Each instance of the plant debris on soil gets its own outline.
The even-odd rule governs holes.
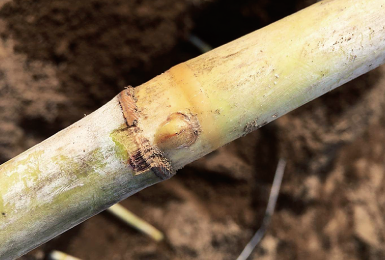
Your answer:
[[[385,112],[385,67],[383,66],[319,98],[260,129],[223,147],[186,167],[171,179],[146,189],[122,202],[125,207],[164,232],[167,240],[158,244],[105,213],[100,214],[36,249],[20,259],[46,259],[50,250],[59,250],[83,259],[235,259],[261,224],[277,162],[281,157],[286,159],[287,166],[276,211],[266,235],[251,259],[314,259],[385,259]],[[314,0],[242,0],[238,1],[224,0],[139,0],[135,1],[115,0],[0,0],[0,161],[4,162],[96,109],[113,97],[127,85],[137,86],[177,64],[201,54],[186,40],[192,32],[214,47],[219,46],[286,16],[317,1]]]

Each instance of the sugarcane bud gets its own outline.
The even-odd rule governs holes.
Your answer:
[[[168,150],[185,148],[190,146],[195,143],[199,135],[200,129],[198,121],[196,116],[179,112],[177,112],[170,115],[160,126],[157,131],[155,135],[155,142],[158,147],[163,151]]]

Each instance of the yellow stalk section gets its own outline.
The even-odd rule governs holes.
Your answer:
[[[271,121],[321,95],[361,75],[385,62],[385,0],[325,0],[308,8],[259,30],[170,69],[170,70],[137,88],[138,105],[148,118],[140,122],[149,139],[156,135],[156,126],[164,122],[169,114],[182,111],[196,115],[202,129],[201,135],[195,144],[185,149],[172,149],[166,152],[176,168],[180,168],[219,147],[266,124]]]
[[[176,170],[227,143],[260,127],[311,100],[376,67],[385,62],[385,0],[325,0],[295,14],[196,58],[178,65],[161,75],[133,90],[129,88],[100,109],[66,129],[1,166],[0,173],[0,259],[11,259],[24,253],[117,202],[148,186],[172,176]]]
[[[158,242],[162,241],[164,239],[164,235],[158,230],[129,211],[121,205],[118,203],[109,208],[108,211],[129,225],[146,234],[153,239]]]
[[[52,251],[49,256],[49,259],[54,260],[81,260],[81,259],[71,256],[63,252],[59,251]]]

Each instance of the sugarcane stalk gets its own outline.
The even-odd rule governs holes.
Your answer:
[[[163,233],[131,212],[129,211],[124,207],[118,203],[107,209],[108,213],[109,212],[132,227],[133,227],[139,231],[146,234],[150,237],[157,242],[163,241],[164,237]]]
[[[23,254],[119,201],[146,187],[173,176],[175,171],[231,141],[252,131],[317,97],[385,63],[385,0],[324,0],[295,14],[186,62],[176,66],[135,89],[130,87],[95,112],[4,164],[0,167],[0,259],[10,259]]]
[[[49,260],[82,260],[78,258],[77,258],[60,251],[54,250],[56,251],[52,251],[49,256]]]

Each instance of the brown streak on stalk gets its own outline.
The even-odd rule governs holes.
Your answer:
[[[130,86],[127,87],[127,88],[118,95],[119,100],[123,113],[125,119],[128,127],[135,126],[136,126],[137,123],[139,118],[139,115],[134,94],[134,89]]]
[[[162,180],[172,177],[175,173],[170,162],[158,148],[152,145],[149,140],[142,135],[142,131],[138,126],[138,122],[140,115],[137,108],[134,93],[134,89],[130,86],[121,92],[118,96],[119,103],[122,109],[123,115],[126,121],[127,126],[124,130],[130,143],[133,144],[134,149],[127,149],[129,159],[127,163],[132,167],[135,176],[151,170],[156,176]]]

